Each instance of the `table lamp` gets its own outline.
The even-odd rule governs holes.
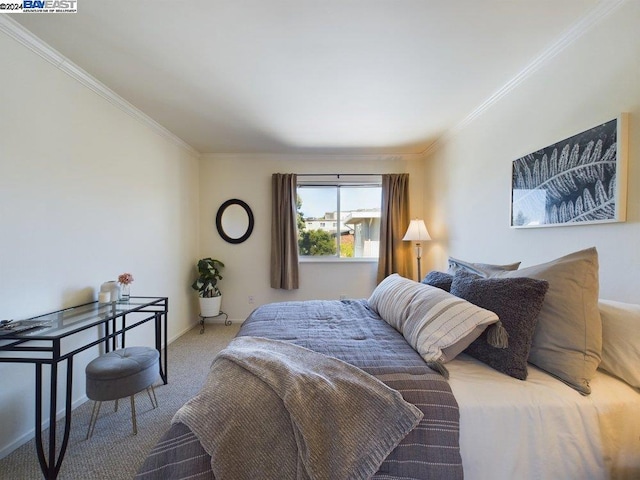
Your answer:
[[[421,241],[429,241],[431,238],[428,232],[424,221],[420,219],[415,219],[410,221],[410,224],[402,241],[415,241],[416,243],[415,247],[417,259],[418,275],[418,281],[421,281],[421,260],[422,250]]]

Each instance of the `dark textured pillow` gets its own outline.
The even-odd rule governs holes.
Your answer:
[[[518,379],[525,380],[527,376],[527,362],[539,314],[549,285],[547,281],[523,277],[515,278],[483,278],[475,274],[462,270],[455,273],[451,287],[450,293],[497,314],[508,335],[508,347],[503,349],[493,347],[486,342],[487,330],[463,352],[474,357],[501,372]]]
[[[447,273],[452,275],[461,270],[465,270],[474,273],[483,277],[489,277],[501,272],[508,271],[513,271],[518,269],[521,262],[517,262],[510,264],[500,265],[481,263],[474,263],[465,261],[451,257],[448,257],[448,269]]]
[[[421,282],[421,283],[436,287],[449,292],[450,290],[453,279],[453,275],[444,272],[436,271],[431,271],[425,277]]]

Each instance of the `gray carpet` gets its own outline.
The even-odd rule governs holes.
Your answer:
[[[132,432],[130,402],[126,399],[120,401],[118,411],[114,413],[113,402],[104,402],[92,438],[85,440],[93,403],[88,401],[73,411],[71,436],[59,476],[59,480],[119,480],[132,479],[147,454],[168,428],[175,412],[200,389],[214,356],[236,335],[240,325],[207,324],[205,334],[199,335],[199,327],[194,328],[168,346],[168,384],[156,383],[155,389],[159,405],[158,409],[152,409],[149,398],[144,390],[135,396],[136,406],[138,435],[134,436]],[[37,459],[34,441],[30,441],[0,461],[0,480],[35,480],[43,478]],[[58,422],[58,432],[62,431],[62,423]]]

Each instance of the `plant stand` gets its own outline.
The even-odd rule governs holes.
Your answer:
[[[225,317],[225,322],[223,323],[227,326],[232,325],[232,321],[228,319],[228,314],[222,311],[217,315],[211,316],[204,316],[200,315],[200,334],[204,333],[205,327],[205,321],[204,323],[205,318],[215,318],[223,316]]]

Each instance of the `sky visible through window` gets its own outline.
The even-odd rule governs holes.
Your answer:
[[[297,192],[303,202],[300,211],[303,212],[305,218],[322,218],[326,212],[334,212],[336,209],[336,187],[299,187]],[[341,190],[341,211],[348,211],[362,209],[381,209],[381,187],[343,187]]]

